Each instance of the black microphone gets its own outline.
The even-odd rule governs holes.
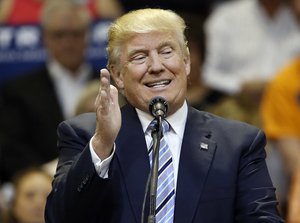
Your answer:
[[[149,192],[149,214],[147,220],[148,223],[156,223],[156,206],[157,186],[158,178],[159,158],[159,154],[160,140],[162,136],[162,119],[166,117],[168,109],[168,104],[166,100],[162,97],[158,96],[151,99],[149,104],[149,108],[150,114],[154,116],[157,121],[157,123],[151,134],[153,139],[152,167],[148,177],[144,198],[142,210],[141,222],[143,223],[145,219],[144,220],[145,205],[147,198],[148,190]]]
[[[153,98],[152,98],[149,104],[149,108],[150,114],[156,118],[158,117],[162,117],[162,118],[166,117],[166,116],[168,109],[168,104],[166,100],[162,97],[158,96]]]

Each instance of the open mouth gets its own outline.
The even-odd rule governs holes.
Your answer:
[[[145,84],[147,87],[151,88],[155,88],[164,87],[170,84],[171,82],[171,80],[160,80],[162,81],[153,82]]]

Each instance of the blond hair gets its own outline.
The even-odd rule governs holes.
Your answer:
[[[190,54],[186,45],[186,39],[184,33],[186,26],[185,22],[179,15],[174,12],[170,10],[158,9],[153,9],[149,8],[147,9],[141,9],[132,11],[122,16],[115,21],[110,27],[108,33],[108,45],[107,49],[108,59],[108,69],[112,65],[118,65],[120,56],[122,44],[128,40],[132,37],[137,34],[155,32],[155,31],[164,32],[172,32],[176,35],[183,52],[186,56]]]

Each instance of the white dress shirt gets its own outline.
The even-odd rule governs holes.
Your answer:
[[[239,0],[225,3],[216,8],[214,12],[209,17],[205,25],[205,30],[207,37],[207,55],[202,74],[204,83],[213,88],[229,94],[238,93],[245,82],[255,80],[268,81],[276,74],[277,70],[283,66],[290,60],[300,53],[300,34],[299,27],[290,9],[287,7],[282,6],[273,18],[270,18],[260,4],[258,0]]]
[[[80,97],[82,95],[83,91],[86,86],[87,82],[91,79],[91,71],[92,69],[90,65],[86,64],[81,65],[81,66],[76,73],[72,73],[68,70],[61,66],[58,62],[52,59],[46,64],[50,74],[50,77],[53,81],[56,93],[65,119],[67,119],[73,116]]]
[[[179,162],[182,142],[184,133],[188,110],[186,101],[183,105],[176,113],[172,115],[167,117],[166,119],[170,125],[170,130],[164,135],[169,146],[172,156],[174,168],[174,175],[175,185],[177,185],[177,181]],[[102,161],[97,155],[94,150],[92,144],[92,138],[89,144],[93,162],[96,170],[100,177],[106,178],[108,177],[107,172],[108,174],[109,165],[115,152],[115,148],[119,145],[114,146],[113,152],[110,157]],[[146,131],[150,123],[154,118],[149,114],[142,111],[138,109],[136,109],[138,117],[140,120],[143,130],[145,134],[145,138],[148,149],[152,140],[151,133],[150,131]],[[150,164],[150,158],[149,160],[149,166]]]

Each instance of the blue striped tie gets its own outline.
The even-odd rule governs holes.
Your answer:
[[[162,137],[160,141],[159,158],[159,162],[158,179],[157,186],[156,209],[156,223],[169,223],[173,222],[174,211],[175,203],[175,197],[174,174],[174,170],[173,166],[172,157],[169,147],[164,137]],[[163,120],[162,125],[162,130],[163,134],[169,130],[169,125],[167,121]],[[152,167],[152,144],[149,151],[150,164]],[[155,125],[157,121],[153,120],[148,127],[152,128]]]

